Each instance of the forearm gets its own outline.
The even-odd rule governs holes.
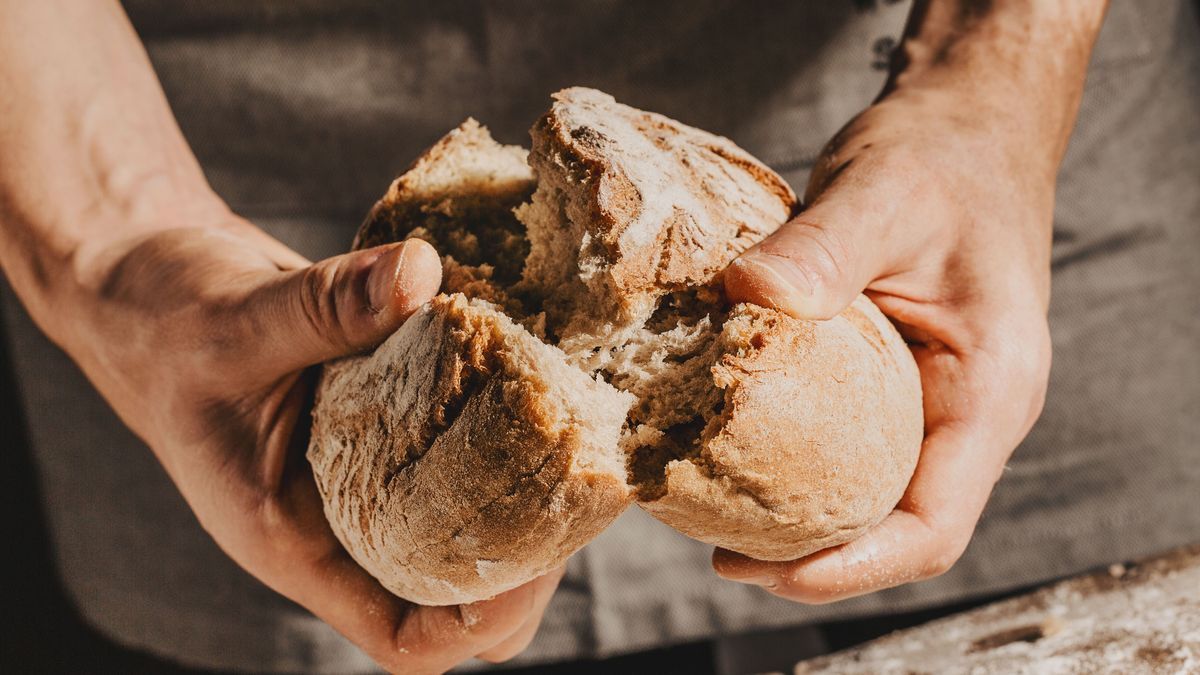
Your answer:
[[[1027,144],[1034,143],[1044,152],[1024,154],[1027,162],[1041,155],[1051,179],[1063,154],[1077,112],[1090,52],[1103,20],[1108,0],[918,0],[913,8],[896,56],[885,96],[898,90],[936,98],[951,99],[949,104],[969,123],[986,124],[999,132],[1019,137]]]
[[[117,2],[97,2],[0,0],[0,266],[37,321],[55,337],[46,308],[72,293],[74,287],[99,284],[91,278],[105,268],[98,258],[120,241],[132,241],[149,232],[171,226],[171,218],[196,220],[222,208],[207,186],[203,175],[176,125],[146,55]]]

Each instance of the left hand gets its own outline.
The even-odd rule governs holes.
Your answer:
[[[438,255],[425,241],[413,240],[357,251],[311,263],[217,203],[205,210],[207,217],[187,220],[184,213],[164,214],[161,228],[151,234],[103,244],[78,257],[80,277],[64,280],[71,291],[57,297],[55,313],[45,312],[51,335],[67,350],[126,424],[149,445],[199,521],[225,553],[264,584],[315,613],[391,672],[442,672],[473,656],[496,661],[510,658],[530,644],[562,573],[560,569],[488,600],[457,606],[418,606],[391,594],[347,553],[328,524],[310,466],[304,457],[311,424],[305,414],[315,375],[310,366],[373,348],[394,332],[410,314],[437,292],[442,277]],[[95,223],[95,231],[121,232],[123,223]]]

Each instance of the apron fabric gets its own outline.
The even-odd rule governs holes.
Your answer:
[[[719,638],[822,621],[909,610],[995,593],[1200,539],[1200,163],[1200,34],[1194,5],[1183,0],[1114,0],[1095,53],[1077,129],[1060,175],[1053,255],[1054,293],[1050,314],[1055,357],[1044,415],[1010,462],[963,560],[939,578],[827,606],[801,606],[713,575],[709,546],[691,541],[633,507],[573,560],[533,645],[513,664],[602,656],[701,639]],[[239,212],[312,259],[345,251],[363,213],[420,151],[470,114],[505,142],[527,144],[527,129],[557,88],[578,84],[601,88],[621,100],[728,136],[774,167],[801,192],[810,166],[825,140],[874,97],[885,76],[886,56],[902,31],[908,3],[885,0],[747,3],[713,0],[645,3],[617,0],[564,5],[533,2],[390,3],[361,0],[230,0],[172,3],[126,2],[182,127],[215,189]],[[282,672],[374,672],[372,662],[332,629],[239,570],[204,533],[149,451],[122,425],[68,359],[41,336],[4,285],[4,316],[61,580],[86,620],[119,642],[200,667]]]

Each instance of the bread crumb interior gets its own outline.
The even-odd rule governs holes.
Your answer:
[[[564,192],[543,180],[531,200],[514,210],[495,209],[484,219],[477,217],[484,205],[471,209],[472,219],[447,218],[418,227],[408,235],[430,240],[444,255],[443,293],[458,293],[490,303],[542,341],[561,350],[563,367],[574,367],[636,398],[626,417],[619,445],[625,479],[642,502],[656,499],[665,492],[665,470],[670,461],[682,460],[704,465],[703,443],[720,425],[725,391],[715,385],[710,371],[724,351],[720,332],[726,317],[723,299],[716,288],[689,288],[663,294],[647,316],[611,314],[604,320],[580,320],[579,307],[596,308],[597,285],[582,282],[596,270],[580,270],[579,261],[588,245],[585,229],[573,225],[562,203]],[[614,469],[612,457],[580,457],[581,463]],[[518,276],[512,259],[523,254],[525,265]],[[544,365],[557,359],[540,359]]]

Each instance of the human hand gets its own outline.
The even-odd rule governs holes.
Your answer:
[[[926,435],[914,477],[893,513],[857,540],[792,562],[760,562],[726,550],[716,550],[713,563],[718,573],[729,579],[761,585],[777,595],[807,603],[829,602],[941,574],[960,557],[1009,456],[1041,412],[1051,362],[1047,314],[1054,173],[1017,137],[1004,138],[1004,131],[962,114],[962,104],[933,93],[897,91],[857,117],[828,144],[814,170],[801,214],[737,260],[725,274],[729,299],[774,306],[800,318],[825,319],[840,313],[863,289],[908,339],[922,377]]]
[[[391,671],[441,672],[472,656],[504,661],[528,645],[561,575],[560,570],[488,601],[453,607],[419,607],[391,595],[350,558],[327,524],[312,473],[303,455],[308,433],[305,410],[314,378],[309,366],[375,346],[393,332],[411,312],[437,292],[440,281],[440,259],[428,244],[415,240],[339,256],[312,264],[248,223],[217,209],[214,221],[203,226],[158,231],[93,252],[71,304],[71,321],[53,331],[126,423],[150,445],[200,521],[227,554],[270,587],[313,611]]]
[[[856,540],[791,562],[761,562],[724,550],[714,552],[713,567],[725,578],[761,585],[780,596],[807,603],[830,602],[942,574],[961,556],[1007,459],[1041,413],[1049,374],[1050,340],[1046,318],[1055,178],[1078,108],[1087,62],[1107,4],[1104,0],[1069,0],[1058,3],[977,3],[966,0],[916,0],[887,84],[877,102],[851,121],[826,145],[809,181],[804,212],[734,262],[724,278],[729,299],[773,306],[800,318],[823,319],[837,315],[863,290],[895,324],[909,343],[921,374],[926,434],[915,473],[893,513]]]
[[[350,559],[327,524],[311,470],[303,456],[308,431],[303,412],[312,387],[310,365],[373,347],[400,326],[406,316],[436,292],[441,279],[438,258],[426,243],[412,242],[361,251],[312,264],[231,212],[212,190],[174,120],[146,54],[118,2],[0,2],[0,267],[34,320],[75,361],[130,428],[150,446],[203,525],[234,560],[271,587],[317,614],[389,669],[416,672],[442,671],[474,655],[501,661],[529,643],[561,573],[554,573],[488,601],[459,607],[417,607],[391,595]]]

